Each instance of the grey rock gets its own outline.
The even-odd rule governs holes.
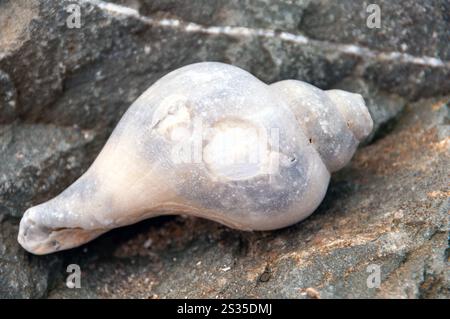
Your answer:
[[[343,0],[338,2],[331,0],[322,0],[318,1],[312,1],[303,14],[303,18],[298,27],[303,32],[312,38],[334,42],[358,44],[382,51],[390,51],[405,52],[417,56],[425,56],[438,57],[444,60],[450,60],[450,49],[448,43],[448,33],[450,4],[446,0],[414,1],[388,0],[379,0],[375,2],[360,0]],[[376,3],[380,9],[380,28],[367,28],[367,19],[373,11],[366,8],[371,3]]]
[[[15,118],[17,102],[17,93],[13,84],[10,79],[8,75],[0,70],[0,123],[6,123],[10,122]]]
[[[273,29],[295,31],[302,19],[304,11],[311,1],[307,0],[285,1],[259,0],[219,0],[215,1],[201,0],[196,0],[188,2],[180,0],[159,0],[155,1],[149,0],[130,1],[124,0],[112,1],[120,4],[129,5],[127,2],[133,2],[143,15],[159,16],[164,17],[170,16],[205,25],[217,25],[238,26],[258,28],[269,28]]]
[[[330,0],[312,1],[303,14],[303,18],[299,26],[300,31],[312,38],[325,41],[354,44],[369,48],[378,52],[395,52],[399,54],[409,54],[416,57],[435,57],[447,62],[450,58],[450,48],[448,36],[450,4],[445,0],[436,0],[421,2],[412,1],[388,0],[376,1],[380,8],[381,22],[380,28],[369,28],[365,25],[370,12],[365,11],[369,2],[362,0],[346,0],[337,2]],[[450,91],[450,74],[448,62],[445,67],[424,67],[419,65],[398,63],[391,61],[373,59],[366,62],[363,73],[365,78],[372,80],[382,89],[414,99],[426,96],[436,96]]]
[[[0,213],[19,218],[29,206],[45,200],[50,196],[60,191],[76,178],[85,170],[92,159],[86,157],[86,153],[93,145],[94,133],[90,131],[85,131],[75,128],[69,128],[57,127],[53,125],[30,124],[10,125],[0,126]]]
[[[286,78],[291,76],[284,73],[283,68],[292,72],[303,70],[296,77],[326,88],[333,80],[323,83],[315,79],[321,72],[321,66],[328,61],[316,60],[324,53],[329,58],[334,55],[338,61],[330,61],[332,70],[344,62],[351,63],[347,69],[361,74],[367,79],[375,82],[382,89],[413,99],[444,94],[450,90],[450,48],[448,37],[450,4],[444,0],[436,0],[419,3],[415,1],[377,1],[381,14],[381,28],[369,28],[366,23],[372,11],[367,11],[368,2],[363,0],[348,0],[336,2],[331,0],[311,1],[281,1],[259,0],[235,1],[206,1],[202,0],[182,1],[117,0],[116,3],[127,5],[131,2],[142,14],[157,18],[175,18],[208,26],[239,26],[254,29],[266,29],[305,36],[310,40],[307,45],[294,42],[292,52],[287,47],[290,41],[285,38],[275,45],[278,54],[272,54],[272,63],[280,63],[281,67],[273,69],[272,76]],[[294,60],[298,52],[303,57],[305,48],[313,49],[313,60],[303,60],[298,67]],[[360,49],[361,53],[353,54],[345,50],[344,45],[353,45]],[[263,47],[269,46],[269,53],[272,41],[260,37],[259,41]],[[443,65],[428,64],[430,58],[437,58]],[[414,62],[402,60],[403,56],[418,59]],[[328,69],[325,76],[332,76]],[[391,55],[392,59],[385,57]]]
[[[12,219],[0,220],[0,299],[11,298],[41,298],[46,296],[49,289],[57,277],[56,275],[61,266],[61,258],[57,256],[47,256],[44,258],[37,258],[23,251],[16,239],[18,228],[18,222]]]

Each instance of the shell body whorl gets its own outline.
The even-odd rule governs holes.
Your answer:
[[[137,99],[125,114],[95,161],[85,174],[54,199],[27,210],[21,222],[18,240],[30,252],[42,254],[78,246],[113,228],[134,223],[145,218],[165,214],[183,213],[214,220],[234,228],[246,230],[269,230],[288,226],[305,218],[315,210],[324,197],[329,181],[330,173],[344,166],[351,158],[360,140],[371,132],[372,121],[362,99],[357,95],[341,91],[323,91],[304,82],[289,80],[267,85],[242,69],[221,63],[207,62],[183,67],[168,74],[154,84]]]

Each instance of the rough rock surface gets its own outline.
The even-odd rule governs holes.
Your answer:
[[[0,216],[0,298],[40,298],[46,296],[49,289],[59,275],[59,270],[61,267],[61,259],[57,256],[46,256],[42,258],[28,254],[14,240],[17,235],[18,229],[18,224],[17,220],[6,219]]]
[[[0,0],[0,298],[23,297],[216,297],[424,297],[449,298],[447,247],[449,140],[448,100],[442,97],[450,93],[449,5],[447,1],[378,1],[382,11],[382,28],[369,30],[364,23],[367,15],[365,1],[285,1],[263,0],[233,1],[166,1],[132,0],[100,1]],[[162,75],[182,65],[205,60],[222,61],[240,66],[267,82],[290,78],[304,80],[325,89],[337,87],[364,94],[377,129],[348,167],[334,176],[325,201],[314,215],[304,222],[281,231],[258,233],[238,232],[208,221],[179,217],[158,218],[112,232],[81,248],[44,257],[31,256],[23,251],[16,242],[18,219],[26,208],[54,196],[79,176],[88,166],[125,110],[137,96]],[[64,286],[65,268],[72,263],[80,264],[82,271],[82,289],[69,289]],[[366,288],[368,264],[381,265],[382,285],[377,289]],[[67,4],[80,4],[81,28],[67,28]]]
[[[49,190],[56,185],[62,185],[72,181],[79,176],[90,162],[85,154],[93,140],[94,136],[93,132],[72,128],[66,128],[49,125],[36,124],[32,125],[26,124],[18,125],[3,125],[0,130],[1,149],[0,158],[1,165],[0,170],[0,208],[3,214],[17,217],[21,217],[24,210],[33,203],[49,199]]]

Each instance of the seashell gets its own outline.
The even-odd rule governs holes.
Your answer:
[[[267,85],[240,68],[222,63],[204,62],[182,67],[164,76],[143,93],[126,112],[93,164],[80,178],[55,198],[27,210],[21,220],[18,241],[27,250],[35,254],[44,254],[79,246],[112,229],[137,222],[154,216],[179,213],[206,218],[240,230],[273,230],[297,223],[311,214],[321,202],[329,184],[330,174],[346,165],[356,150],[358,143],[371,132],[373,124],[363,99],[360,95],[338,90],[324,91],[307,83],[295,80],[282,81]]]

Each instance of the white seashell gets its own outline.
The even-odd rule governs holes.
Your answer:
[[[93,164],[81,177],[57,197],[27,210],[21,221],[18,241],[27,250],[36,254],[44,254],[78,246],[114,228],[135,223],[154,216],[179,213],[207,218],[241,230],[272,230],[293,224],[309,216],[323,200],[330,178],[330,173],[341,168],[349,162],[359,142],[371,132],[373,123],[361,95],[338,90],[324,91],[301,81],[289,80],[267,85],[242,69],[222,63],[206,62],[186,66],[167,74],[148,89],[135,101],[123,117]]]

